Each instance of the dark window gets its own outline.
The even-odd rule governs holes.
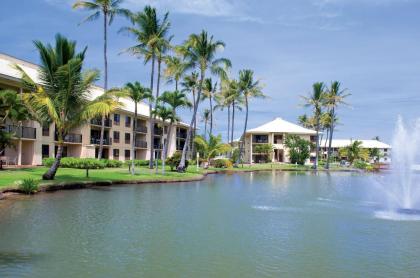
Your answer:
[[[119,125],[120,123],[120,114],[114,114],[114,123],[115,125]]]
[[[130,150],[125,150],[125,160],[130,160]]]
[[[119,149],[113,149],[113,158],[115,159],[119,159]]]
[[[48,158],[49,156],[49,145],[42,145],[42,158]]]
[[[125,133],[125,142],[126,144],[130,144],[130,133]]]
[[[115,143],[119,143],[120,137],[120,133],[118,131],[114,131],[113,134],[113,138]]]
[[[43,126],[42,129],[42,136],[48,136],[50,135],[50,131],[49,126]]]
[[[125,125],[127,127],[131,127],[131,117],[130,116],[126,116]]]

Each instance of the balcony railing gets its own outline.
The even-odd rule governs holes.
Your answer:
[[[176,136],[179,138],[181,138],[186,139],[187,135],[187,132],[177,132]]]
[[[91,120],[91,124],[94,125],[101,126],[102,124],[102,119],[98,118],[96,118]],[[107,127],[112,127],[112,120],[110,119],[105,119],[104,122],[104,126]]]
[[[163,145],[161,144],[156,144],[155,142],[154,147],[154,149],[163,149]]]
[[[143,133],[147,133],[147,128],[146,126],[138,125],[137,127],[136,125],[135,131],[138,132]]]
[[[253,138],[253,143],[268,143],[268,139],[259,139]]]
[[[93,137],[92,136],[90,141],[92,145],[93,144],[100,145],[100,138]],[[110,138],[104,138],[103,141],[103,145],[111,145],[112,143],[112,139]]]
[[[135,143],[135,147],[142,148],[147,148],[147,142],[142,140],[136,140]]]
[[[14,136],[19,138],[36,139],[36,128],[22,126],[10,125],[6,125],[2,128],[5,132],[13,134]]]
[[[77,134],[69,133],[71,134],[67,134],[64,138],[64,142],[71,143],[82,143],[82,134]],[[56,142],[57,140],[58,142],[58,136],[56,132],[54,137]]]
[[[161,128],[154,128],[154,135],[162,135],[163,133],[163,129]]]

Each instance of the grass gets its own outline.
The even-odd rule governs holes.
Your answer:
[[[75,182],[96,181],[100,181],[137,180],[152,181],[156,180],[169,181],[183,180],[193,178],[197,178],[202,176],[202,170],[197,171],[195,167],[189,167],[186,173],[170,172],[168,167],[168,169],[163,176],[160,171],[156,174],[155,170],[151,170],[145,167],[136,167],[137,174],[133,176],[129,173],[127,168],[110,168],[93,170],[89,170],[89,178],[86,178],[86,171],[82,169],[59,168],[56,177],[54,181],[42,181],[41,176],[48,169],[45,167],[34,167],[36,168],[6,170],[0,171],[0,189],[6,187],[17,188],[16,181],[33,178],[32,179],[40,182],[40,185],[50,184],[60,182]]]

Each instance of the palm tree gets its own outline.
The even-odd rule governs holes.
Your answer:
[[[209,99],[209,109],[206,109],[209,114],[209,124],[210,122],[209,129],[209,134],[212,135],[213,125],[213,101],[215,94],[217,86],[217,82],[213,83],[211,78],[206,78],[203,85],[203,91],[202,100]]]
[[[184,62],[178,57],[176,56],[167,56],[165,59],[166,68],[164,72],[164,76],[168,79],[169,82],[174,80],[175,84],[175,91],[178,91],[179,82],[184,75],[187,69],[188,69],[188,65]]]
[[[326,106],[333,120],[331,122],[329,134],[329,144],[327,152],[327,161],[325,167],[327,169],[329,169],[330,159],[332,150],[331,148],[333,136],[334,129],[335,127],[336,111],[339,105],[346,105],[348,104],[344,101],[346,97],[350,96],[352,94],[347,93],[347,89],[341,89],[341,83],[337,81],[333,81],[330,86],[326,94],[325,102],[325,106]]]
[[[323,82],[317,82],[313,84],[313,90],[308,97],[302,97],[304,101],[304,106],[313,108],[313,116],[315,124],[316,136],[316,151],[314,163],[314,168],[316,171],[318,167],[319,149],[319,140],[320,124],[322,112],[322,109],[325,103],[325,86]]]
[[[168,147],[168,143],[170,139],[170,130],[172,129],[173,123],[179,120],[177,116],[175,114],[173,109],[171,108],[166,107],[162,105],[157,105],[155,111],[154,109],[153,114],[158,117],[159,117],[162,123],[162,127],[163,133],[162,138],[163,142],[162,157],[161,156],[162,164],[162,174],[165,174],[165,164],[167,149]],[[170,122],[170,125],[169,125],[167,134],[165,134],[165,122],[169,122],[168,121]]]
[[[215,95],[215,99],[217,104],[215,105],[214,110],[220,109],[222,112],[226,107],[227,109],[228,118],[227,116],[228,121],[227,124],[228,124],[227,131],[227,142],[230,142],[230,107],[231,105],[230,100],[228,97],[227,90],[224,90],[226,82],[223,82],[223,84],[219,93]]]
[[[234,134],[235,120],[235,111],[238,110],[242,110],[241,106],[244,102],[242,94],[240,92],[239,86],[239,82],[234,79],[230,79],[232,80],[228,80],[224,83],[226,84],[222,90],[223,90],[222,94],[225,94],[224,98],[226,98],[226,102],[228,106],[228,114],[230,114],[230,110],[232,111],[231,115],[231,119],[227,121],[231,123],[230,132],[231,132],[230,137],[230,139],[228,135],[228,140],[229,142],[233,142],[234,138],[233,139]]]
[[[242,159],[242,155],[244,146],[245,135],[247,127],[248,122],[249,104],[249,100],[252,98],[264,98],[265,96],[262,90],[259,80],[254,80],[253,74],[254,74],[252,70],[247,69],[239,71],[239,90],[245,100],[245,108],[246,112],[245,119],[245,123],[243,133],[241,137],[239,155],[235,164],[239,164]]]
[[[95,20],[99,18],[102,12],[104,21],[103,22],[103,35],[104,45],[103,49],[104,65],[104,90],[107,91],[108,89],[108,71],[107,48],[107,37],[108,25],[111,25],[115,16],[120,15],[128,16],[130,13],[127,9],[119,8],[123,0],[102,0],[82,1],[78,0],[73,5],[73,9],[83,9],[95,12],[94,13],[85,18],[83,22]],[[103,144],[105,124],[105,118],[106,117],[102,116],[101,127],[100,140],[100,144],[98,154],[98,159],[102,159],[103,148]]]
[[[203,30],[200,34],[192,34],[184,44],[182,52],[188,64],[196,68],[200,71],[200,76],[198,86],[197,98],[187,136],[187,141],[188,143],[192,135],[192,126],[196,119],[197,111],[198,107],[207,70],[209,70],[213,73],[217,73],[217,69],[223,64],[229,65],[231,64],[229,60],[224,58],[220,58],[216,59],[215,56],[218,50],[224,48],[225,44],[221,41],[214,41],[213,36],[209,36],[207,32]],[[188,149],[188,144],[185,144],[183,150],[180,163],[178,166],[178,171],[185,171],[185,162]]]
[[[211,121],[211,113],[209,109],[205,109],[203,112],[202,117],[202,119],[204,123],[204,138],[207,139],[207,126],[210,119]],[[211,136],[211,133],[210,134]]]
[[[135,27],[124,27],[120,29],[120,32],[125,32],[134,36],[138,43],[138,44],[125,50],[136,56],[140,56],[144,58],[145,63],[151,62],[150,90],[153,94],[154,84],[155,63],[158,56],[161,56],[162,47],[166,44],[170,23],[168,19],[169,13],[165,13],[162,19],[159,19],[155,8],[146,5],[143,11],[131,15],[131,20]],[[149,120],[150,137],[150,141],[153,142],[154,136],[154,121],[152,113],[150,113]],[[149,162],[149,168],[153,169],[153,158],[154,148],[153,144],[150,144],[150,152],[151,156]],[[150,101],[149,106],[149,112],[153,111],[152,103]]]
[[[192,106],[191,102],[188,99],[185,93],[183,92],[176,91],[172,92],[170,91],[166,91],[159,97],[160,101],[170,106],[176,118],[177,116],[177,109],[182,108],[191,108]],[[174,123],[170,123],[170,127],[169,128],[167,137],[170,138],[172,129],[172,124]],[[164,154],[166,158],[170,144],[170,140],[168,140],[168,145]]]
[[[40,54],[41,62],[38,71],[38,75],[40,80],[37,85],[22,68],[16,66],[22,75],[22,81],[25,88],[32,93],[24,95],[24,102],[27,107],[30,114],[39,122],[43,124],[50,124],[54,123],[58,137],[56,158],[50,169],[43,175],[43,179],[48,180],[54,179],[57,170],[59,166],[63,151],[64,137],[73,129],[88,122],[92,118],[102,114],[102,108],[104,105],[102,96],[93,100],[89,100],[89,90],[100,75],[97,71],[83,71],[83,64],[87,47],[80,52],[76,53],[76,42],[69,40],[59,34],[56,37],[55,47],[49,44],[45,45],[39,41],[34,42],[35,46]]]
[[[365,151],[363,151],[362,146],[362,142],[357,140],[352,142],[351,141],[350,145],[340,149],[340,155],[345,156],[346,156],[348,162],[349,162],[351,166],[355,160],[360,159],[367,160],[369,155],[369,153]]]
[[[222,140],[221,135],[216,136],[212,135],[210,135],[208,142],[204,137],[200,136],[197,136],[194,140],[194,142],[199,148],[202,152],[202,157],[206,159],[208,164],[210,164],[210,159],[215,157],[217,154],[229,152],[231,149],[231,145],[222,143]]]
[[[131,164],[131,174],[134,175],[135,173],[135,162],[134,164],[135,156],[135,149],[136,133],[137,125],[138,107],[138,103],[147,99],[150,103],[153,99],[153,96],[149,88],[143,87],[138,81],[133,83],[127,83],[125,86],[124,91],[129,98],[133,101],[135,105],[134,116],[133,127],[132,138],[131,155],[132,159]]]
[[[196,102],[196,94],[198,87],[198,82],[199,84],[198,77],[199,79],[198,74],[197,72],[193,72],[189,75],[185,76],[183,81],[181,84],[183,88],[182,92],[187,92],[191,93],[192,97],[192,107],[193,111],[195,110]],[[192,131],[193,133],[189,141],[185,142],[190,145],[191,150],[194,150],[193,139],[195,137],[196,127],[197,121],[195,120],[193,124],[193,128]]]

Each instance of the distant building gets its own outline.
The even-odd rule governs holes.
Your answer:
[[[274,120],[252,129],[246,130],[244,145],[244,161],[247,163],[259,163],[267,161],[267,156],[263,154],[256,152],[256,146],[264,144],[272,144],[274,148],[274,152],[269,156],[268,161],[275,162],[289,162],[288,149],[284,144],[285,136],[289,134],[296,134],[302,138],[312,142],[316,142],[316,131],[308,129],[287,121],[280,118],[275,118]],[[239,147],[239,139],[233,144]],[[309,158],[307,162],[309,163]]]
[[[331,145],[333,155],[342,159],[346,158],[339,156],[339,149],[344,148],[356,141],[362,141],[361,148],[366,149],[379,149],[380,156],[379,161],[381,163],[391,163],[391,151],[392,147],[386,143],[376,140],[349,139],[333,139]],[[326,155],[328,147],[328,142],[325,140],[321,140],[321,151],[324,156]]]

